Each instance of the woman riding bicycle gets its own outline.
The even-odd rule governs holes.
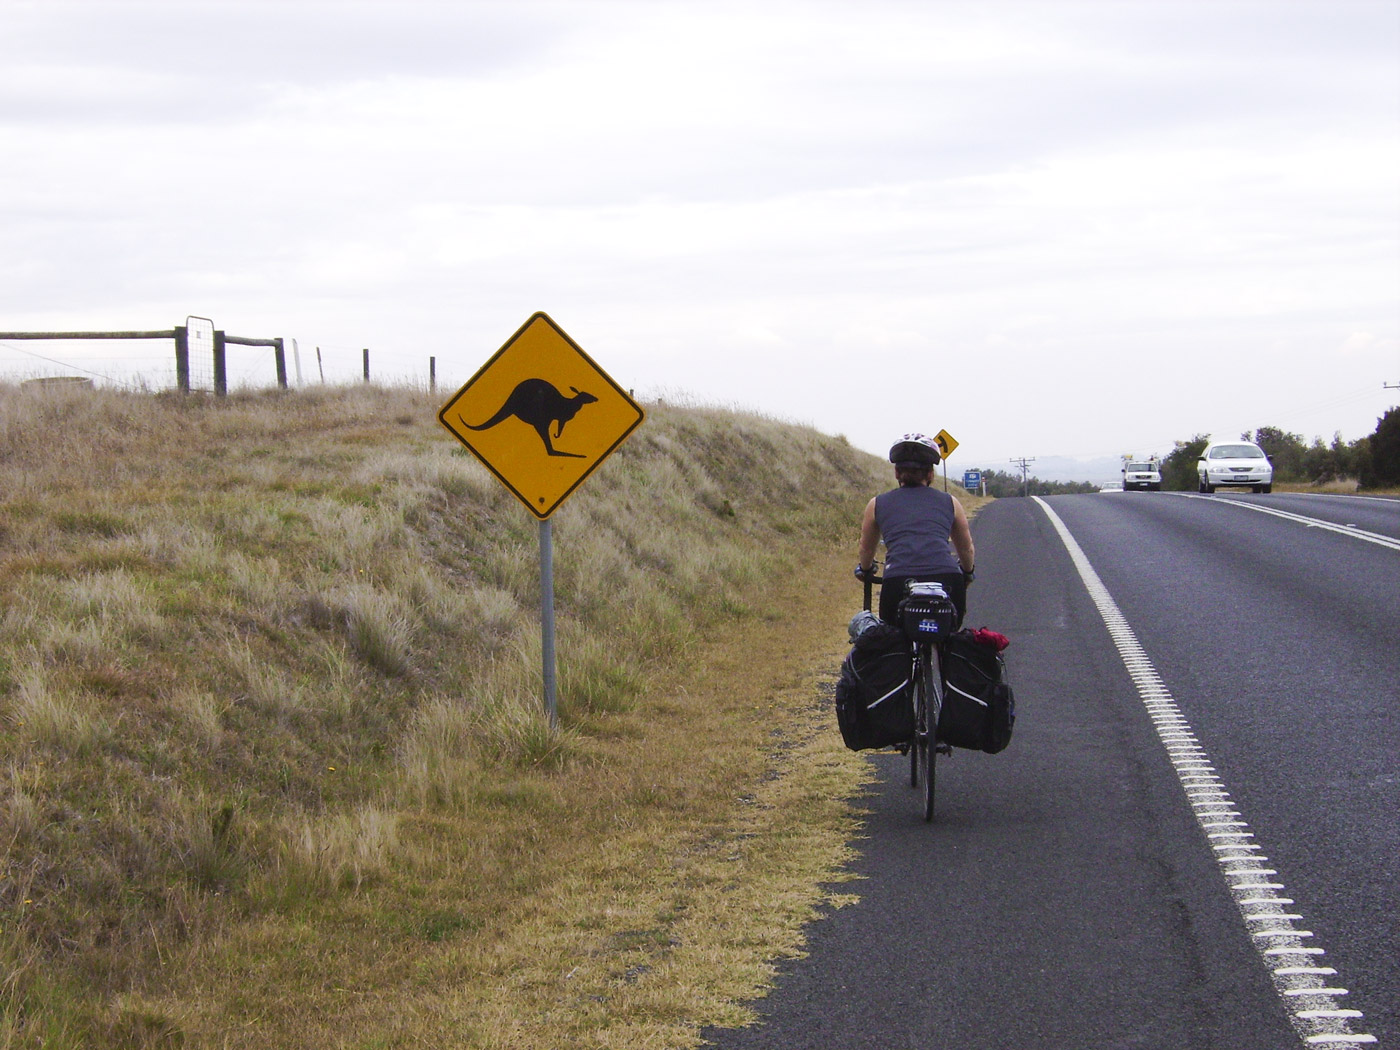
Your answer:
[[[885,622],[897,622],[897,606],[904,595],[907,581],[941,583],[958,610],[959,625],[966,611],[966,585],[973,579],[975,551],[967,518],[960,502],[929,485],[940,456],[933,440],[919,433],[905,434],[889,451],[889,460],[894,466],[898,487],[870,499],[863,516],[856,576],[862,579],[872,574],[876,548],[883,538],[886,554],[878,617]]]

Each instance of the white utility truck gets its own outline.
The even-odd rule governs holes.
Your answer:
[[[1154,456],[1142,461],[1131,457],[1124,457],[1122,472],[1122,484],[1125,491],[1140,489],[1150,491],[1160,491],[1162,481],[1158,462]]]

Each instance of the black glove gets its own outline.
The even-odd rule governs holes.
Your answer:
[[[857,579],[863,582],[867,579],[867,575],[874,576],[874,570],[873,566],[867,570],[858,564],[855,568],[854,574]]]
[[[962,573],[965,586],[971,584],[975,578],[975,566],[971,569],[966,570]]]

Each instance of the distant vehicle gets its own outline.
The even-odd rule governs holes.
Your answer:
[[[1106,482],[1100,487],[1100,492],[1118,492],[1123,491],[1123,485],[1119,482]]]
[[[1273,470],[1270,460],[1258,445],[1247,441],[1215,442],[1207,445],[1198,461],[1198,474],[1199,492],[1212,493],[1219,487],[1251,487],[1255,493],[1270,493],[1272,488]]]
[[[1159,466],[1155,459],[1144,460],[1125,460],[1122,470],[1122,489],[1127,490],[1141,489],[1147,491],[1160,491],[1162,482]]]

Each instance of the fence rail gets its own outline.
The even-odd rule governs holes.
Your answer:
[[[175,345],[175,353],[177,384],[182,393],[190,392],[190,367],[187,326],[177,326],[168,330],[142,331],[72,332],[0,332],[0,340],[70,340],[103,339],[121,340],[172,339]],[[227,371],[226,344],[270,347],[274,349],[278,387],[285,390],[288,386],[283,338],[257,338],[226,335],[223,330],[215,330],[213,342],[213,379],[214,391],[217,396],[225,396],[227,392]]]
[[[156,331],[95,332],[0,332],[0,340],[28,340],[103,339],[171,339],[176,337],[177,329]]]

